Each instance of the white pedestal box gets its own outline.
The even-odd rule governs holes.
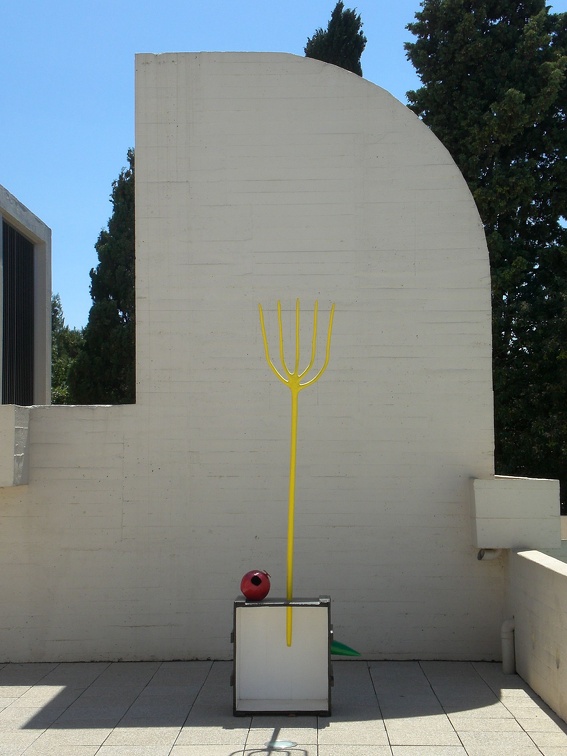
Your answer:
[[[317,599],[299,599],[288,602],[282,599],[254,602],[237,599],[234,605],[234,665],[233,682],[235,715],[246,715],[264,713],[310,713],[329,715],[331,711],[331,688],[332,680],[330,656],[331,630],[329,596]],[[292,643],[289,647],[286,642],[286,614],[288,605],[292,607]]]

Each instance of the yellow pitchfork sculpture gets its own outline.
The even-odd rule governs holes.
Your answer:
[[[291,394],[291,436],[290,459],[290,474],[288,508],[287,568],[286,591],[286,600],[291,602],[293,595],[293,565],[295,498],[297,439],[298,398],[299,392],[315,383],[322,375],[326,369],[330,358],[330,346],[335,305],[333,304],[330,311],[326,348],[326,354],[324,364],[316,375],[302,384],[301,381],[313,367],[316,357],[318,301],[314,306],[312,347],[310,361],[305,370],[299,372],[300,352],[300,303],[298,298],[296,302],[295,343],[295,360],[293,372],[289,370],[285,362],[283,332],[281,310],[281,302],[277,303],[279,334],[279,352],[283,370],[283,375],[278,371],[270,357],[264,322],[262,306],[258,306],[266,359],[269,366],[280,381],[289,387]],[[286,637],[287,647],[292,645],[292,607],[288,606],[286,610]]]

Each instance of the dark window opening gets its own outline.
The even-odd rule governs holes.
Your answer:
[[[3,220],[2,237],[3,319],[2,340],[2,404],[8,404],[33,405],[34,364],[34,244]]]

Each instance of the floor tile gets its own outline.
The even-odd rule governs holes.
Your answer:
[[[265,717],[253,717],[246,742],[246,747],[263,746],[268,742],[277,741],[288,741],[295,742],[300,746],[317,745],[317,717],[313,716],[282,717],[272,716]]]
[[[50,744],[86,746],[102,745],[113,729],[109,728],[53,728],[53,726],[38,736],[37,743],[46,744]]]
[[[38,707],[32,707],[10,706],[0,712],[0,731],[19,729],[24,729],[33,722],[33,729],[44,729],[51,725],[57,719],[58,713],[51,711],[42,711],[40,706],[38,711]]]
[[[502,731],[521,732],[522,728],[516,720],[512,717],[504,718],[485,718],[468,716],[467,712],[463,713],[449,714],[448,717],[452,725],[457,732],[498,732]]]
[[[143,746],[107,746],[103,745],[97,752],[96,756],[169,756],[171,752],[171,746],[166,746],[151,745]]]
[[[392,750],[389,746],[347,745],[321,745],[318,750],[318,756],[392,756]],[[294,752],[290,750],[290,756],[295,756]]]
[[[59,666],[57,663],[39,663],[19,664],[7,664],[0,669],[0,689],[4,686],[25,686],[29,687],[39,683],[51,672]]]
[[[515,718],[526,732],[567,732],[567,725],[563,722],[554,714],[548,714],[541,710],[537,712],[530,710],[529,713],[518,713]]]
[[[417,727],[411,727],[405,726],[402,722],[399,726],[391,727],[386,724],[387,733],[389,741],[392,746],[397,745],[430,746],[456,746],[460,745],[460,739],[454,731],[446,730],[427,730]]]
[[[104,746],[124,745],[129,746],[152,745],[168,745],[172,747],[176,740],[181,728],[173,727],[116,727],[104,742]]]
[[[181,729],[175,742],[175,745],[227,745],[244,746],[248,735],[249,721],[243,722],[235,717],[236,727],[229,721],[225,724],[220,724],[208,726],[185,726]]]
[[[12,697],[13,698],[19,698],[27,692],[32,689],[32,683],[27,685],[0,685],[0,698]]]
[[[393,756],[467,756],[466,750],[461,746],[393,746],[392,751]],[[518,753],[516,756],[520,756]],[[491,755],[496,756],[496,754]]]
[[[175,745],[171,752],[171,756],[241,756],[245,753],[243,748],[230,747],[230,751],[227,746],[217,745]],[[111,753],[106,756],[114,756]],[[103,753],[101,756],[105,756]]]
[[[318,734],[318,741],[319,745],[378,745],[383,746],[390,745],[384,724],[381,720],[377,721],[361,720],[363,721],[340,722],[330,722],[328,727],[320,728]]]
[[[463,744],[469,756],[522,756],[535,756],[540,754],[539,750],[529,736],[523,732],[478,733],[464,732],[459,734]]]
[[[27,747],[20,744],[4,745],[0,744],[0,756],[23,756],[27,751]]]
[[[25,756],[95,756],[99,749],[99,746],[89,746],[63,745],[56,743],[47,744],[36,741],[25,752]]]
[[[530,737],[538,747],[560,747],[567,748],[567,734],[558,729],[557,731],[529,732]]]
[[[486,719],[490,718],[503,719],[508,718],[512,719],[513,715],[508,708],[499,702],[495,702],[488,706],[460,706],[456,704],[448,704],[445,708],[447,714],[459,714],[465,717]]]
[[[28,747],[42,735],[41,731],[25,730],[19,731],[0,731],[0,750],[7,747]]]

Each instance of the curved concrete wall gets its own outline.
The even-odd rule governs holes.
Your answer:
[[[295,299],[302,300],[302,364],[308,363],[314,299],[320,307],[318,366],[321,362],[330,303],[337,304],[330,363],[320,382],[300,394],[295,561],[295,596],[332,595],[335,636],[371,658],[496,658],[499,654],[499,631],[504,609],[503,563],[478,561],[472,543],[468,495],[470,477],[491,477],[493,465],[489,263],[481,224],[469,191],[448,153],[410,111],[383,90],[334,66],[286,54],[144,54],[137,58],[136,143],[138,405],[120,408],[50,408],[33,410],[30,425],[32,464],[28,489],[7,494],[12,518],[23,517],[18,537],[26,543],[25,588],[12,621],[25,634],[0,633],[1,646],[10,657],[69,658],[182,658],[230,656],[231,602],[238,593],[241,574],[253,567],[271,572],[274,595],[284,595],[290,408],[289,391],[277,381],[265,363],[257,306],[263,304],[272,353],[277,362],[276,301],[282,300],[286,354],[293,354]],[[35,630],[25,630],[24,616],[35,606]],[[7,563],[11,552],[3,521],[0,534]]]

